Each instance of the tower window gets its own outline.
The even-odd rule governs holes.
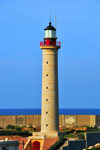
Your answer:
[[[45,100],[48,101],[48,99]]]
[[[48,86],[46,86],[46,89],[48,89]]]
[[[48,74],[45,75],[48,77]]]
[[[49,124],[46,124],[46,128],[48,125]]]
[[[45,113],[48,114],[48,112]]]
[[[48,61],[45,63],[48,64]]]

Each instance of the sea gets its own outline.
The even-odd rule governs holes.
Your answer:
[[[59,109],[59,114],[62,115],[100,115],[100,109],[92,109],[88,108],[90,109],[86,108],[88,109],[82,109],[84,108],[81,109],[77,108],[79,109],[75,109],[71,108],[72,109],[66,108],[67,109],[63,108],[65,109]],[[41,113],[41,109],[29,109],[25,108],[27,109],[0,109],[0,115],[40,115]]]

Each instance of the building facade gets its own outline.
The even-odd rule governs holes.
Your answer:
[[[14,140],[0,140],[0,150],[18,150],[19,148],[19,142]]]

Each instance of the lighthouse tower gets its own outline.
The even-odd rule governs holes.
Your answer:
[[[44,41],[40,42],[40,47],[42,50],[43,55],[42,64],[42,106],[41,123],[41,133],[42,133],[47,136],[54,136],[52,137],[58,136],[59,126],[59,109],[58,92],[58,50],[60,47],[60,42],[55,41],[57,40],[56,34],[56,30],[51,24],[51,22],[49,22],[49,25],[44,29],[45,33]]]

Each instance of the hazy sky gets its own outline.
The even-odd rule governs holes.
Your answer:
[[[42,52],[40,48],[39,42],[43,40],[44,34],[44,29],[48,24],[49,20],[49,16],[51,16],[52,23],[55,25],[55,14],[57,17],[57,36],[59,41],[61,41],[61,48],[59,51],[59,102],[60,108],[100,108],[100,0],[36,0],[0,0],[0,108],[41,108],[41,98],[42,76]]]

